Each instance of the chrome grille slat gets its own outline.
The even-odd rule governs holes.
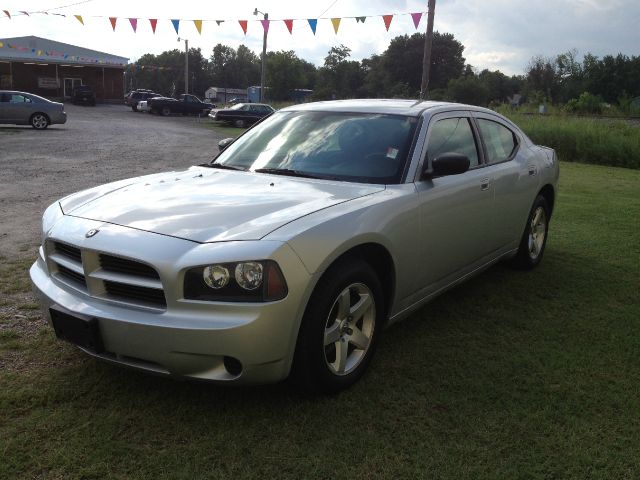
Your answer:
[[[65,265],[58,264],[58,272],[57,272],[59,276],[66,280],[70,280],[79,284],[84,288],[86,288],[86,280],[83,274],[80,274],[64,266]]]
[[[104,270],[136,276],[146,277],[150,278],[159,279],[158,273],[151,267],[145,264],[135,261],[102,253],[99,256],[101,266]]]

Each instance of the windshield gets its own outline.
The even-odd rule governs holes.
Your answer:
[[[239,138],[222,152],[215,160],[216,164],[247,170],[286,174],[367,183],[400,183],[418,121],[418,118],[396,115],[331,112],[277,112]]]

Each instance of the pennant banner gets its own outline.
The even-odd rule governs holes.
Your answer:
[[[387,31],[388,31],[393,18],[393,15],[383,15],[383,20]]]
[[[247,30],[248,24],[247,20],[240,20],[238,21],[245,35],[247,34]]]
[[[179,28],[180,20],[178,19],[172,19],[171,21],[176,32],[177,35],[179,32]]]
[[[287,20],[283,20],[290,34],[292,34],[293,24],[293,20],[289,19],[285,19]]]
[[[331,20],[334,30],[337,35],[339,27],[340,26],[341,18],[331,18]]]
[[[202,26],[202,20],[193,20],[195,26],[199,34],[201,34]]]
[[[134,32],[135,33],[136,33],[137,27],[137,23],[138,19],[136,18],[129,18],[129,21]]]
[[[268,19],[264,19],[259,21],[261,22],[265,33],[268,34],[270,22]]]
[[[308,22],[311,29],[314,35],[316,34],[317,23],[317,19],[308,19]]]
[[[153,34],[155,34],[156,30],[157,23],[157,19],[149,19],[150,24],[152,29]]]
[[[411,13],[411,16],[415,27],[417,30],[422,17],[422,13],[420,12],[416,12],[418,13]]]
[[[109,17],[109,20],[111,24],[113,31],[115,32],[116,25],[117,19],[117,17]]]

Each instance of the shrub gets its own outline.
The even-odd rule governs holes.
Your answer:
[[[583,92],[578,99],[572,99],[568,101],[565,107],[565,110],[570,113],[587,114],[602,114],[602,105],[603,101],[601,97],[587,92]]]

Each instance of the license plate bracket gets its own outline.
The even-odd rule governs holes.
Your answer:
[[[104,349],[99,327],[99,321],[95,318],[76,314],[72,314],[56,306],[50,308],[50,313],[55,333],[58,338],[69,342],[95,353],[101,353]]]

